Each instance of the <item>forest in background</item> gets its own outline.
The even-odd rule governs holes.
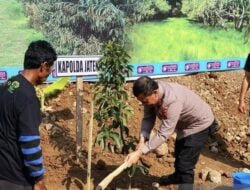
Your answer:
[[[2,1],[0,13],[2,18],[0,34],[4,36],[1,40],[1,50],[0,65],[18,65],[22,64],[23,52],[30,41],[37,39],[46,39],[52,43],[56,48],[59,54],[69,55],[76,53],[84,55],[89,54],[100,54],[102,43],[108,40],[118,40],[124,43],[132,56],[131,62],[150,62],[197,59],[212,58],[239,57],[245,56],[249,49],[249,41],[248,43],[250,27],[249,20],[250,4],[249,0],[205,0],[201,1],[195,0],[110,0],[25,0],[12,0],[10,1]],[[165,31],[163,41],[161,34]],[[179,51],[180,45],[182,43],[182,50]],[[227,54],[225,54],[226,49],[230,49]],[[182,29],[183,36],[179,36]],[[194,47],[189,49],[190,44]],[[207,57],[203,57],[205,52]]]
[[[249,34],[250,12],[250,1],[248,0],[194,0],[73,0],[69,1],[65,0],[20,0],[24,3],[26,15],[29,17],[30,25],[45,35],[58,49],[59,54],[72,54],[76,48],[79,54],[96,54],[100,53],[102,43],[108,40],[118,40],[124,42],[129,47],[131,44],[127,39],[125,28],[138,23],[149,21],[158,21],[167,19],[171,17],[186,17],[195,22],[214,28],[220,28],[224,30],[233,29],[240,32],[245,32],[245,42]]]

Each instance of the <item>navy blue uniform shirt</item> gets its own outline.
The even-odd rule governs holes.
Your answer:
[[[20,74],[6,82],[6,84],[0,87],[0,179],[9,181],[16,184],[29,185],[33,185],[36,181],[43,177],[44,170],[40,141],[39,126],[41,122],[40,103],[36,95],[33,85]]]

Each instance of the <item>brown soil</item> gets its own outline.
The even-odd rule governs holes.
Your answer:
[[[221,128],[214,139],[211,139],[203,150],[196,168],[196,173],[195,180],[197,189],[203,189],[201,187],[207,187],[205,189],[231,189],[232,183],[231,173],[239,168],[250,168],[249,161],[243,155],[249,151],[249,129],[245,130],[246,135],[241,137],[240,140],[229,140],[225,137],[228,132],[236,138],[240,126],[249,126],[248,116],[238,112],[237,107],[243,71],[233,71],[231,72],[203,73],[193,75],[159,79],[161,80],[175,82],[182,84],[197,92],[206,101],[210,104],[217,118],[220,122]],[[76,144],[76,86],[74,83],[70,84],[59,94],[55,97],[48,100],[47,105],[50,109],[47,113],[42,124],[41,130],[43,153],[45,161],[46,171],[46,183],[49,190],[55,190],[70,189],[75,190],[82,189],[86,186],[87,166],[88,128],[90,113],[90,103],[92,96],[90,89],[91,83],[84,82],[83,108],[87,110],[83,117],[83,149],[79,165],[76,162],[75,150]],[[147,190],[153,189],[152,182],[158,181],[159,177],[170,173],[174,171],[173,160],[173,138],[168,139],[169,149],[169,154],[159,159],[153,152],[143,157],[150,166],[149,174],[144,176],[138,172],[130,181],[126,171],[117,176],[110,184],[107,189],[128,189],[131,181],[131,188]],[[91,175],[92,189],[105,177],[123,163],[125,155],[111,153],[107,150],[103,152],[98,145],[93,146],[92,161],[92,171]],[[142,107],[131,94],[131,89],[132,83],[128,83],[127,88],[130,95],[130,104],[134,110],[133,116],[131,116],[129,125],[130,131],[130,135],[138,137],[142,112]],[[222,184],[217,185],[207,181],[202,181],[199,174],[205,166],[223,173]],[[219,153],[212,153],[209,149],[209,143],[218,141]],[[95,138],[98,130],[96,123],[94,125],[93,139]],[[172,187],[162,187],[158,189],[176,189],[173,185]],[[48,127],[50,124],[52,128]]]

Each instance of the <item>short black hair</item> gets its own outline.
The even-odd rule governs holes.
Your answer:
[[[133,94],[137,97],[141,94],[145,94],[143,95],[148,96],[150,95],[156,90],[159,88],[158,83],[154,80],[147,76],[143,76],[139,78],[134,82],[133,87]]]
[[[48,67],[52,66],[54,62],[57,58],[57,56],[56,52],[50,43],[44,40],[37,40],[39,41],[34,41],[29,44],[28,48],[25,53],[24,60],[24,69],[35,69],[40,67],[42,63],[47,62],[47,67]]]

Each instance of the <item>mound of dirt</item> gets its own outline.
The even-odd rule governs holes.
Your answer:
[[[206,187],[206,189],[213,189],[218,186],[230,189],[232,182],[231,173],[241,168],[250,168],[250,141],[249,143],[250,129],[249,117],[245,114],[239,113],[237,108],[241,82],[244,74],[243,71],[232,71],[230,72],[202,73],[198,74],[160,79],[164,81],[175,82],[186,86],[193,90],[203,98],[212,108],[221,126],[220,130],[213,139],[210,139],[203,151],[196,168],[195,182],[197,187]],[[56,97],[49,99],[47,103],[48,110],[45,114],[42,125],[41,130],[43,153],[45,161],[46,171],[46,182],[49,190],[70,189],[74,190],[83,189],[86,184],[87,167],[88,126],[90,115],[90,102],[92,98],[92,94],[90,90],[93,84],[84,82],[83,119],[83,150],[81,156],[80,162],[76,164],[75,148],[76,150],[76,86],[74,83],[70,84]],[[168,140],[168,154],[159,158],[153,152],[143,157],[144,162],[150,166],[148,175],[143,175],[137,172],[134,177],[130,179],[126,171],[114,179],[107,189],[128,189],[130,184],[132,189],[141,189],[146,190],[155,189],[152,185],[153,182],[158,181],[159,177],[173,172],[174,168],[174,159],[173,155],[174,147],[174,136]],[[117,154],[106,151],[102,151],[98,145],[93,146],[92,161],[92,171],[91,175],[92,185],[92,190],[105,177],[124,162],[125,155]],[[127,89],[130,96],[129,104],[133,107],[134,113],[130,120],[129,126],[130,130],[130,135],[138,137],[143,108],[132,95],[131,90],[132,83],[127,83]],[[222,175],[222,180],[221,184],[215,184],[204,179],[201,175],[206,168],[218,171]],[[94,123],[93,139],[95,138],[98,130],[96,123]],[[176,189],[172,186],[170,187],[163,187],[158,189]]]

